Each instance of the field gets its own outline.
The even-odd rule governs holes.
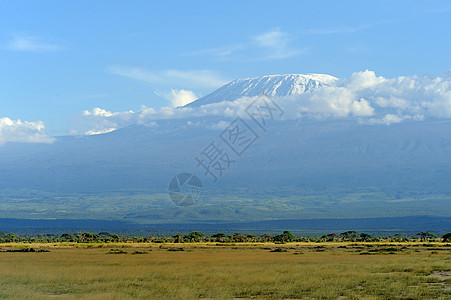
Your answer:
[[[240,298],[251,299],[451,299],[451,245],[439,243],[291,243],[278,245],[267,243],[222,244],[208,243],[176,244],[79,244],[68,243],[48,244],[15,244],[1,244],[0,261],[0,298],[25,299],[195,299],[203,298],[226,299]]]
[[[174,205],[169,199],[166,191],[144,190],[132,190],[94,194],[53,192],[22,189],[18,190],[8,189],[0,189],[0,209],[3,218],[24,219],[60,219],[81,220],[85,219],[106,220],[125,220],[142,224],[174,223],[186,223],[186,219],[196,222],[249,222],[274,219],[281,220],[336,218],[372,218],[385,217],[424,216],[449,217],[451,213],[449,204],[450,198],[448,193],[419,192],[421,191],[399,193],[386,188],[382,192],[373,187],[348,190],[328,186],[326,190],[318,192],[310,192],[294,187],[283,188],[283,193],[272,186],[255,188],[255,190],[239,189],[230,189],[228,184],[225,188],[211,188],[210,194],[206,194],[200,203],[195,206],[182,208]],[[8,230],[16,232],[22,226]],[[381,226],[377,231],[387,228]],[[415,224],[406,228],[411,229]],[[116,231],[120,226],[111,230]]]

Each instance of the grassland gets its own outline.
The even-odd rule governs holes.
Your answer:
[[[222,244],[208,243],[178,244],[84,244],[65,243],[49,244],[15,244],[0,245],[0,298],[25,299],[193,299],[205,298],[224,299],[242,298],[277,299],[451,299],[451,245],[426,243],[291,243],[279,245],[267,243]],[[50,252],[22,252],[24,248]]]
[[[348,190],[330,187],[319,192],[300,190],[296,187],[285,187],[283,193],[273,186],[263,187],[259,185],[258,189],[249,191],[245,188],[232,189],[228,186],[223,189],[213,188],[210,194],[206,194],[198,205],[184,208],[173,205],[165,191],[149,190],[132,190],[103,193],[62,193],[23,189],[0,189],[0,209],[3,218],[28,219],[70,219],[125,220],[144,224],[167,223],[184,223],[188,220],[198,221],[249,222],[260,220],[281,219],[341,218],[344,216],[352,218],[395,217],[422,215],[423,216],[449,217],[451,214],[449,194],[415,191],[410,193],[385,190],[381,192],[373,187]]]

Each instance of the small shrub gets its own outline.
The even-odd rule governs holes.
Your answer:
[[[120,249],[112,249],[108,252],[106,253],[108,254],[127,254],[127,252]]]
[[[168,251],[185,251],[185,249],[183,248],[169,248]]]
[[[26,248],[21,248],[19,249],[9,249],[4,251],[7,252],[50,252],[50,251],[46,249],[42,249]]]
[[[280,248],[275,248],[277,249],[273,249],[269,252],[288,252],[288,250]]]

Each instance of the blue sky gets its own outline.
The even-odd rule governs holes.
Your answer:
[[[155,108],[169,105],[168,99],[172,89],[188,91],[197,97],[204,96],[223,84],[237,78],[289,73],[324,73],[347,79],[355,72],[369,70],[387,78],[418,75],[450,76],[451,62],[451,3],[447,1],[109,1],[4,1],[0,1],[0,118],[33,122],[42,121],[49,135],[69,135],[83,111],[99,107],[112,111],[140,110],[142,105]]]

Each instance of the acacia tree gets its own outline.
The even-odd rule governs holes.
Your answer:
[[[290,242],[294,240],[295,238],[293,234],[289,231],[285,231],[280,235],[278,235],[274,237],[274,241],[279,242],[285,243],[286,242]]]
[[[442,238],[443,242],[451,242],[451,233],[447,233],[443,235]]]
[[[260,239],[264,242],[274,241],[273,240],[274,237],[272,235],[268,234],[264,234],[260,236]]]
[[[219,233],[212,235],[212,239],[213,237],[216,241],[217,242],[222,242],[226,239],[226,235],[223,233]]]
[[[10,233],[4,236],[4,241],[7,242],[15,242],[19,240],[17,236],[13,233]]]
[[[60,238],[64,241],[69,242],[75,242],[76,240],[76,236],[72,233],[63,233]]]
[[[373,239],[374,238],[370,235],[366,233],[361,233],[360,236],[360,240],[366,242],[372,241]]]
[[[234,235],[232,237],[232,241],[235,242],[246,242],[247,238],[247,236],[240,233],[234,233]]]
[[[432,233],[428,232],[421,232],[416,234],[418,236],[419,236],[422,241],[426,241],[436,237],[436,235]]]
[[[183,242],[181,233],[176,233],[178,234],[172,237],[175,239],[175,243],[181,243]]]
[[[197,242],[201,240],[204,236],[204,234],[200,232],[191,232],[183,237],[184,239],[189,241],[192,242]]]
[[[334,233],[330,233],[332,234],[329,234],[321,236],[321,240],[326,242],[330,242],[335,241],[338,237],[338,235]]]
[[[349,241],[356,242],[359,238],[359,234],[355,231],[347,231],[340,234],[340,238],[344,241]]]

